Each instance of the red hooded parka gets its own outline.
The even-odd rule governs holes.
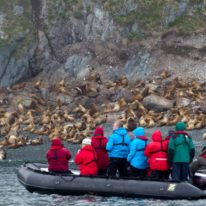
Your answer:
[[[96,128],[92,137],[92,146],[95,150],[97,155],[97,161],[98,169],[107,169],[107,168],[109,164],[109,159],[108,154],[106,150],[106,145],[108,141],[109,140],[105,137],[104,136],[104,132],[102,127],[96,127]]]
[[[55,138],[52,142],[51,148],[49,149],[46,156],[48,161],[48,167],[49,171],[60,172],[68,171],[68,161],[71,157],[71,155],[68,149],[64,148],[60,139],[59,138]]]
[[[86,145],[78,152],[75,158],[75,162],[78,166],[79,165],[80,174],[83,175],[97,175],[98,173],[97,162],[97,158],[96,153],[92,146],[90,145]]]
[[[156,170],[165,171],[169,169],[169,166],[167,157],[168,141],[163,140],[161,132],[158,130],[156,130],[152,135],[152,141],[147,145],[145,150],[144,152],[148,159],[148,162],[150,170]]]

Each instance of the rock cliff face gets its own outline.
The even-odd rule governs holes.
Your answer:
[[[172,0],[149,1],[143,0],[58,0],[14,0],[12,1],[2,0],[0,4],[0,86],[9,86],[20,81],[24,81],[36,76],[43,77],[46,75],[52,81],[60,79],[67,76],[82,80],[91,67],[99,71],[104,79],[114,79],[125,74],[130,81],[156,74],[161,70],[167,69],[176,76],[189,77],[196,77],[205,81],[205,74],[206,39],[205,28],[206,24],[205,17],[205,10],[206,4],[204,0],[182,0],[178,1]]]

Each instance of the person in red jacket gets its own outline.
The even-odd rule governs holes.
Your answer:
[[[78,153],[77,154],[75,158],[75,162],[78,166],[79,164],[80,175],[90,176],[99,174],[98,173],[97,158],[97,157],[96,153],[94,149],[91,145],[91,139],[89,138],[84,138],[82,142],[82,147]]]
[[[163,140],[161,132],[158,130],[157,130],[153,132],[151,139],[152,141],[147,145],[145,150],[144,152],[148,159],[149,168],[151,173],[150,172],[151,177],[161,179],[168,179],[169,177],[169,165],[167,157],[168,143],[168,141],[167,140]]]
[[[108,141],[109,140],[105,137],[104,136],[104,132],[102,127],[96,127],[93,135],[91,140],[92,142],[91,144],[94,149],[95,149],[97,156],[98,176],[99,175],[105,175],[107,174],[107,170],[109,163],[109,159],[108,154],[106,150],[106,145]]]
[[[50,149],[48,150],[46,155],[48,162],[48,170],[54,172],[69,172],[70,174],[69,168],[69,164],[68,162],[71,157],[71,155],[68,149],[64,148],[62,143],[60,139],[58,137],[54,139],[53,138],[52,143]]]

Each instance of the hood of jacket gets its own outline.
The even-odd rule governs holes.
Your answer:
[[[135,136],[136,137],[144,136],[145,135],[144,128],[142,127],[137,127],[134,131],[133,129],[133,133]]]
[[[159,130],[155,130],[152,134],[151,138],[153,142],[154,141],[159,142],[163,140],[161,132]]]
[[[104,132],[102,127],[96,127],[94,131],[93,136],[104,136]]]
[[[182,131],[186,130],[186,124],[183,122],[177,122],[175,128],[176,131]]]
[[[57,137],[58,138],[53,139],[52,142],[51,149],[53,150],[58,149],[63,147],[62,141]]]

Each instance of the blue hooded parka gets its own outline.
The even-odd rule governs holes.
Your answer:
[[[144,128],[140,127],[137,127],[133,132],[136,138],[131,142],[130,146],[130,150],[129,154],[127,158],[127,160],[130,164],[132,166],[136,168],[137,169],[145,169],[148,167],[147,158],[144,154],[144,152],[145,148],[148,143],[148,141],[146,137],[145,138]]]
[[[109,155],[109,157],[116,158],[127,158],[129,151],[130,142],[130,138],[127,133],[127,131],[126,129],[122,127],[123,128],[118,128],[112,131],[114,132],[109,136],[108,140],[109,139],[106,146],[106,150],[108,151]]]

